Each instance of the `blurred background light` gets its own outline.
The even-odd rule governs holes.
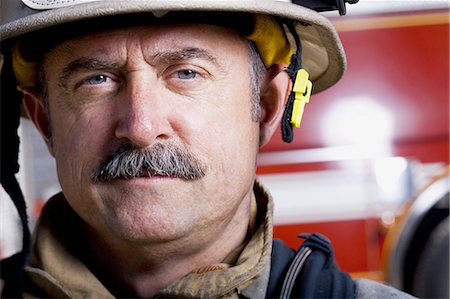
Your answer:
[[[412,190],[411,174],[408,168],[408,160],[402,157],[391,157],[385,158],[376,159],[374,163],[374,169],[375,179],[381,192],[381,195],[380,199],[388,202],[397,203],[401,202],[411,196]]]
[[[322,121],[322,135],[327,145],[340,145],[344,144],[357,145],[385,145],[390,143],[392,137],[394,124],[393,117],[387,109],[369,97],[359,97],[336,101],[333,105],[332,103],[325,112]]]

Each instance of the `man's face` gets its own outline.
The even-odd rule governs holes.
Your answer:
[[[256,155],[259,147],[259,123],[252,120],[248,47],[247,42],[236,34],[223,28],[206,25],[172,25],[125,29],[94,34],[67,41],[51,50],[44,60],[43,69],[47,86],[52,135],[52,153],[56,159],[58,174],[63,192],[73,208],[97,233],[134,241],[156,242],[181,239],[191,234],[216,234],[234,218],[238,209],[246,211],[254,179]],[[160,153],[169,148],[186,161],[181,163],[175,157],[164,160],[191,165],[197,172],[197,176],[185,177],[173,173],[168,176],[153,175],[152,171],[139,171],[127,177],[121,172],[116,177],[104,176],[103,168],[108,162],[110,156],[124,148],[133,148],[137,153],[158,148]],[[111,162],[108,167],[118,166]]]

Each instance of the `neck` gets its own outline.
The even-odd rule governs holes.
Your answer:
[[[112,238],[88,229],[91,258],[87,261],[91,269],[107,288],[116,296],[151,297],[180,278],[201,267],[222,262],[237,248],[245,241],[249,225],[251,194],[248,194],[242,202],[233,218],[225,221],[212,230],[208,227],[183,238],[166,242],[133,244],[126,241]],[[122,290],[127,290],[125,294]]]

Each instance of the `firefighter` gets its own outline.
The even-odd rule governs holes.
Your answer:
[[[339,80],[345,70],[345,55],[336,32],[326,19],[314,11],[290,2],[264,1],[100,1],[2,0],[2,24],[0,28],[2,43],[2,184],[17,205],[24,228],[22,251],[2,263],[2,276],[5,281],[4,296],[71,297],[103,297],[257,298],[299,296],[303,294],[341,297],[408,296],[396,290],[367,280],[353,280],[334,266],[326,239],[316,235],[310,236],[301,256],[324,256],[326,261],[303,269],[304,264],[296,262],[295,254],[282,243],[272,239],[273,202],[269,193],[257,180],[255,172],[257,151],[269,141],[281,121],[283,140],[290,142],[293,137],[292,127],[298,127],[311,93],[324,90]],[[30,254],[23,197],[15,181],[18,141],[16,133],[21,102],[29,118],[40,132],[55,160],[62,191],[47,201],[35,230]],[[311,285],[307,278],[315,277],[311,267],[322,273]],[[326,284],[330,277],[339,283]]]

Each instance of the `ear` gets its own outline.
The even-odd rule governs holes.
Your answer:
[[[261,87],[260,101],[261,109],[260,132],[260,147],[261,147],[268,143],[273,134],[280,123],[284,110],[285,104],[288,98],[291,88],[291,81],[289,75],[284,71],[286,66],[278,64],[270,67],[267,71],[266,77],[262,86]]]
[[[51,140],[50,121],[44,107],[44,99],[41,93],[35,88],[31,87],[27,87],[22,89],[23,95],[23,104],[26,112],[29,118],[34,124],[42,136],[49,150],[50,154],[54,155],[53,154]]]

